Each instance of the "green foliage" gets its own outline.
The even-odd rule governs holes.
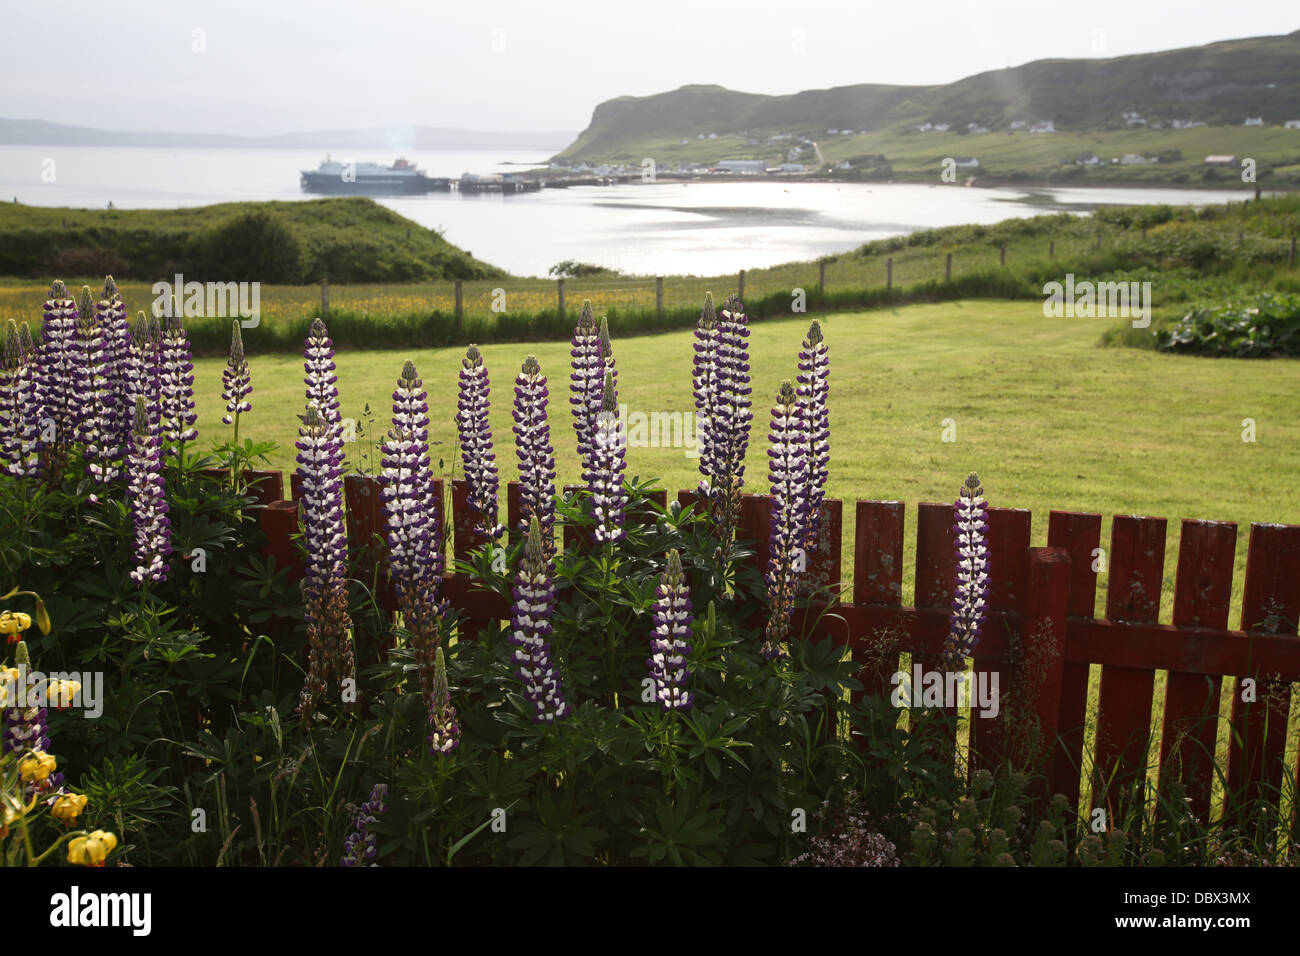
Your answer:
[[[281,283],[292,284],[301,281],[303,269],[301,245],[292,229],[281,219],[263,210],[254,210],[206,231],[198,240],[200,269],[203,276],[224,281]]]
[[[1188,313],[1172,329],[1158,331],[1157,348],[1163,351],[1246,358],[1300,356],[1300,294],[1278,294],[1264,293],[1245,306],[1229,304],[1214,308],[1198,308]]]
[[[582,277],[595,275],[616,274],[614,270],[599,265],[568,260],[562,260],[548,269],[548,275],[559,277]]]

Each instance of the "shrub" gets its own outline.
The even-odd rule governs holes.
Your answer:
[[[199,261],[203,275],[223,281],[258,281],[268,283],[294,284],[303,280],[302,248],[292,229],[280,219],[260,209],[243,215],[211,229],[199,238]]]

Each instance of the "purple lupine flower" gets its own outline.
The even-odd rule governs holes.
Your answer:
[[[160,400],[163,435],[165,441],[179,462],[183,460],[184,445],[197,439],[195,403],[193,391],[194,377],[191,346],[178,311],[174,307],[167,318],[160,351]]]
[[[603,351],[590,300],[585,299],[578,323],[571,341],[572,372],[570,376],[572,394],[570,398],[580,464],[585,468],[589,467],[597,421],[602,407],[601,395],[604,381],[603,364]]]
[[[603,405],[596,427],[590,466],[583,476],[591,496],[592,517],[595,521],[594,537],[597,543],[616,542],[624,537],[624,514],[628,498],[622,482],[626,463],[627,441],[623,423],[617,412],[617,395],[610,375],[602,389]]]
[[[223,424],[234,424],[234,441],[238,441],[239,418],[242,413],[251,411],[252,405],[246,398],[252,392],[251,373],[244,351],[239,321],[232,321],[232,339],[227,363],[223,371],[223,387],[222,398],[226,403],[226,415],[222,417]]]
[[[469,503],[478,516],[478,528],[490,538],[497,538],[504,529],[498,522],[498,498],[499,482],[489,419],[490,400],[490,383],[487,369],[476,345],[470,344],[460,372],[460,388],[456,420],[469,496]]]
[[[654,682],[656,698],[666,710],[689,709],[692,705],[692,695],[684,688],[691,674],[686,666],[686,658],[692,651],[687,641],[691,634],[692,619],[690,594],[681,563],[679,552],[675,549],[668,552],[667,567],[658,586],[652,611],[654,627],[651,645],[651,656],[647,661],[651,678]]]
[[[512,629],[509,641],[515,648],[513,659],[518,667],[517,674],[523,685],[524,696],[535,708],[533,723],[551,723],[568,715],[570,710],[562,695],[561,683],[553,665],[549,640],[552,630],[551,620],[554,609],[553,563],[542,544],[539,522],[534,518],[531,522],[513,587]]]
[[[12,318],[7,324],[3,356],[0,360],[0,453],[3,457],[3,472],[14,477],[29,477],[39,473],[39,428],[37,403],[34,396],[36,384],[33,364],[34,352],[30,332],[25,324],[20,328]]]
[[[709,423],[715,433],[718,472],[710,482],[714,511],[724,543],[730,539],[738,516],[752,419],[747,320],[740,300],[734,295],[727,300],[719,314],[716,351],[718,381],[713,422]]]
[[[436,544],[440,538],[438,511],[428,453],[428,412],[427,395],[413,362],[407,361],[393,393],[393,425],[382,445],[383,486],[381,494],[387,516],[390,572],[404,616],[422,618],[435,612],[436,591],[442,572],[442,560]]]
[[[91,294],[88,287],[83,287],[82,302],[85,307],[79,316],[77,346],[78,438],[82,444],[87,474],[101,484],[110,481],[120,473],[114,421],[108,415],[113,394],[104,330],[98,323],[96,311],[90,306]]]
[[[976,648],[987,611],[989,565],[986,544],[988,507],[978,475],[972,472],[963,485],[954,507],[956,542],[956,579],[949,633],[944,646],[942,661],[947,670],[963,669],[965,660]]]
[[[77,396],[78,362],[78,312],[76,304],[61,279],[52,284],[44,309],[41,341],[37,350],[36,367],[42,431],[49,425],[53,427],[53,441],[42,441],[42,450],[47,453],[51,473],[56,475],[60,473],[69,448],[76,438],[79,403]]]
[[[693,390],[697,421],[696,426],[697,443],[700,452],[698,466],[703,477],[700,483],[700,491],[707,494],[712,480],[719,474],[719,452],[718,431],[715,425],[719,383],[717,357],[718,328],[711,293],[706,293],[706,300],[695,329],[693,369]]]
[[[460,744],[460,727],[457,721],[457,712],[450,699],[450,691],[443,649],[440,645],[436,651],[434,688],[431,703],[432,712],[429,718],[430,734],[427,740],[430,752],[445,755],[452,753]]]
[[[103,330],[106,367],[110,387],[106,396],[103,415],[107,422],[109,444],[106,448],[107,467],[120,473],[120,467],[124,459],[134,421],[134,404],[130,396],[129,378],[131,339],[131,327],[121,295],[112,276],[106,276],[103,290],[95,308],[95,323]]]
[[[344,841],[344,853],[340,861],[340,866],[351,867],[364,865],[379,866],[373,861],[377,854],[376,835],[369,831],[369,826],[377,822],[379,817],[386,812],[385,799],[388,789],[386,784],[377,783],[373,787],[368,801],[360,806],[353,820],[352,830]]]
[[[311,322],[308,336],[304,344],[304,365],[307,402],[317,406],[323,419],[330,425],[340,425],[341,417],[333,344],[323,321],[318,317]]]
[[[822,509],[829,472],[829,440],[830,436],[828,402],[829,355],[819,323],[813,320],[799,356],[798,396],[804,410],[804,419],[808,434],[807,487],[806,495],[809,519],[804,547],[805,554],[810,558],[814,548],[827,548],[831,544],[820,540]]]
[[[299,703],[305,719],[310,719],[318,696],[323,696],[331,673],[337,676],[341,694],[347,680],[355,680],[355,662],[349,632],[348,599],[346,583],[346,542],[343,523],[342,441],[340,429],[326,422],[315,404],[308,404],[300,426],[297,458],[302,490],[300,509],[305,555],[303,589],[309,651],[308,672]]]
[[[384,484],[381,493],[386,512],[390,570],[402,619],[410,638],[433,733],[429,741],[431,748],[445,748],[459,733],[450,704],[444,673],[439,684],[440,629],[446,605],[437,600],[442,571],[438,510],[428,452],[428,398],[412,361],[406,362],[393,395],[393,424],[382,446]]]
[[[521,526],[525,534],[533,516],[538,519],[545,549],[551,554],[554,550],[554,527],[555,463],[547,415],[548,390],[546,377],[541,373],[540,365],[534,356],[528,355],[515,382],[514,425],[520,481]]]
[[[130,573],[132,580],[142,584],[146,581],[162,582],[167,580],[169,569],[168,562],[171,552],[171,532],[162,466],[161,439],[157,420],[149,416],[145,397],[138,397],[135,418],[130,442],[127,467],[127,496],[133,518],[133,554],[136,566]]]
[[[807,483],[807,434],[803,408],[799,402],[793,385],[788,380],[781,385],[776,405],[772,409],[769,458],[772,497],[770,514],[769,557],[766,579],[769,601],[769,615],[762,652],[769,660],[781,654],[780,644],[788,637],[799,576],[806,564],[803,547],[808,519]]]
[[[158,399],[161,389],[160,355],[162,342],[161,327],[157,318],[146,317],[144,311],[139,311],[132,327],[131,342],[124,374],[128,399],[133,410],[144,400],[146,411],[152,425],[159,426],[161,421]],[[135,417],[133,412],[133,429]]]

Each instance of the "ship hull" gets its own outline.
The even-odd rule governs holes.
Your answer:
[[[301,187],[304,192],[327,195],[419,195],[431,192],[449,192],[451,187],[450,180],[426,177],[396,176],[390,178],[368,176],[347,182],[337,175],[315,172],[302,172],[301,177]]]

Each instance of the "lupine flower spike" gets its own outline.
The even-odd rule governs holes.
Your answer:
[[[121,295],[112,276],[106,276],[103,290],[95,308],[96,323],[104,332],[104,343],[110,391],[103,414],[109,423],[113,443],[111,460],[119,466],[125,454],[134,421],[134,403],[129,393],[129,382],[131,338],[131,327]]]
[[[432,712],[429,719],[431,731],[427,741],[430,751],[437,754],[450,754],[458,747],[460,740],[460,728],[457,722],[457,712],[450,699],[450,691],[443,649],[440,645],[436,651],[435,674],[431,706]]]
[[[13,320],[9,320],[6,331],[3,357],[0,361],[0,452],[3,456],[3,473],[16,477],[30,477],[39,473],[39,428],[33,348],[30,333],[26,325],[19,327]]]
[[[115,424],[109,414],[114,397],[105,331],[97,322],[98,313],[91,304],[91,295],[88,287],[83,287],[82,299],[83,307],[79,318],[77,343],[78,361],[76,372],[78,403],[78,438],[82,444],[87,474],[100,483],[105,483],[117,476]]]
[[[698,466],[703,477],[699,486],[701,493],[709,494],[711,482],[719,475],[719,439],[716,406],[718,400],[719,374],[717,359],[717,320],[711,294],[706,292],[706,299],[695,330],[693,369],[693,390],[697,421],[696,432],[700,452]]]
[[[164,441],[179,463],[183,458],[185,444],[197,440],[195,401],[193,392],[194,376],[191,347],[178,310],[174,306],[167,317],[163,331],[160,358],[160,401]]]
[[[808,519],[807,483],[807,436],[803,408],[798,401],[793,385],[787,381],[782,384],[776,404],[772,410],[769,459],[772,498],[770,516],[769,548],[770,554],[766,577],[769,600],[769,615],[762,652],[768,659],[780,656],[782,643],[788,636],[799,576],[805,567],[806,557],[802,551]]]
[[[40,420],[49,420],[53,427],[53,442],[42,442],[52,474],[60,474],[69,447],[75,439],[79,407],[77,391],[78,385],[79,351],[77,343],[78,327],[78,312],[76,304],[62,280],[56,280],[52,285],[45,305],[41,340],[36,354],[37,394],[40,405]]]
[[[570,398],[579,459],[584,471],[590,467],[596,424],[602,407],[601,396],[604,380],[601,342],[590,300],[585,300],[571,343],[572,371],[570,376],[572,394]]]
[[[666,569],[658,586],[652,612],[654,625],[650,657],[647,661],[650,675],[654,682],[656,698],[665,710],[690,709],[693,696],[684,688],[690,677],[685,660],[692,650],[687,641],[690,637],[692,617],[690,596],[678,550],[669,551]]]
[[[370,826],[375,823],[386,812],[385,801],[388,785],[378,782],[373,787],[368,801],[360,806],[356,815],[353,819],[353,829],[344,842],[344,853],[340,862],[341,866],[350,867],[367,865],[378,866],[374,861],[377,854],[376,835],[368,831]]]
[[[950,671],[963,669],[965,662],[977,646],[987,611],[989,565],[986,544],[988,507],[978,475],[972,472],[962,487],[954,508],[956,540],[956,582],[949,633],[942,657],[944,668]]]
[[[718,384],[714,413],[718,460],[718,473],[711,485],[714,497],[715,518],[718,522],[723,543],[729,541],[737,521],[752,419],[748,342],[749,332],[742,302],[734,295],[728,298],[721,311],[717,327],[717,355]]]
[[[341,695],[347,680],[355,681],[355,662],[351,644],[346,581],[346,540],[343,527],[342,446],[340,430],[325,421],[315,404],[307,405],[299,433],[298,473],[302,478],[301,519],[306,554],[304,579],[302,583],[309,652],[307,677],[300,698],[300,710],[309,720],[318,698],[324,695],[331,672],[337,676]]]
[[[624,513],[628,498],[623,486],[627,445],[623,422],[617,412],[617,395],[610,375],[603,390],[603,408],[596,427],[591,467],[583,476],[587,482],[592,504],[592,516],[595,521],[594,537],[597,543],[616,542],[624,537]]]
[[[131,436],[127,467],[128,483],[127,491],[134,524],[134,558],[137,566],[129,573],[136,583],[167,581],[169,569],[168,562],[171,552],[171,532],[162,466],[162,452],[157,420],[149,417],[145,397],[137,398],[134,426]]]
[[[308,337],[304,344],[304,365],[307,402],[317,405],[323,419],[332,426],[341,423],[341,416],[333,344],[323,321],[318,317],[311,322]]]
[[[230,350],[226,366],[223,370],[223,388],[222,397],[226,404],[226,415],[222,418],[223,423],[234,426],[234,441],[238,442],[239,418],[241,414],[251,411],[252,405],[246,398],[252,392],[251,374],[244,350],[239,322],[235,319],[232,323],[232,337]]]
[[[490,384],[487,369],[476,345],[471,344],[462,363],[458,409],[456,420],[469,497],[469,503],[478,516],[478,529],[488,537],[495,539],[505,530],[498,522],[498,502],[499,480],[493,451],[489,415]]]
[[[799,356],[798,396],[803,407],[808,439],[807,483],[808,521],[804,551],[810,560],[814,549],[831,547],[833,543],[820,540],[822,508],[829,471],[829,447],[830,434],[828,404],[829,355],[819,323],[813,320]]]
[[[550,642],[555,596],[553,581],[553,564],[542,544],[539,522],[534,518],[530,523],[524,551],[517,570],[513,592],[512,628],[509,640],[515,648],[513,657],[526,700],[534,706],[533,723],[551,723],[569,715],[569,707],[563,698],[561,683],[552,662]]]
[[[526,533],[532,518],[537,517],[541,529],[543,545],[551,555],[554,551],[554,528],[555,462],[547,415],[548,390],[546,377],[542,375],[537,358],[528,355],[515,382],[515,399],[513,412],[520,483],[521,528]]]
[[[438,600],[442,569],[438,511],[428,453],[428,417],[427,394],[412,362],[406,362],[393,395],[393,424],[382,446],[385,483],[381,493],[387,515],[390,570],[402,619],[410,639],[431,725],[436,729],[429,745],[441,748],[456,740],[458,731],[446,692],[446,676],[442,677],[441,698],[437,669],[440,652],[441,624],[446,603]]]

